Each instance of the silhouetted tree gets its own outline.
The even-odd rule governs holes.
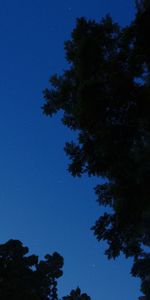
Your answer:
[[[141,291],[145,294],[145,297],[142,297],[139,299],[148,300],[150,299],[150,254],[144,253],[143,256],[136,260],[132,269],[132,275],[136,277],[140,277],[142,281],[141,287]]]
[[[57,279],[62,276],[63,258],[56,252],[51,255],[46,255],[44,260],[39,261],[38,256],[34,255],[27,256],[28,252],[28,248],[23,246],[19,240],[10,240],[6,243],[0,245],[0,299],[7,300],[58,300],[57,291]]]
[[[112,208],[98,219],[93,229],[98,240],[106,240],[109,246],[106,252],[108,258],[115,258],[122,252],[128,257],[134,257],[135,264],[131,273],[141,278],[146,300],[150,299],[149,289],[145,288],[145,278],[139,270],[147,261],[144,251],[144,246],[150,247],[150,201],[149,190],[150,168],[150,45],[148,36],[150,31],[150,1],[137,1],[137,10],[135,18],[131,25],[124,28],[113,22],[110,16],[106,16],[99,24],[94,21],[88,21],[84,18],[77,19],[76,27],[73,31],[70,40],[65,43],[66,58],[71,67],[60,76],[55,75],[50,78],[51,88],[44,91],[45,103],[43,109],[45,114],[51,116],[59,110],[63,111],[62,123],[78,133],[78,137],[75,142],[66,143],[65,150],[71,161],[69,170],[73,176],[80,176],[84,173],[105,178],[106,182],[97,186],[95,190],[100,204]],[[146,271],[146,278],[150,277],[149,267]]]
[[[76,289],[71,291],[70,293],[71,294],[64,297],[63,296],[63,300],[91,300],[91,298],[85,293],[81,293],[81,291],[79,287]]]
[[[52,255],[46,254],[44,260],[39,261],[38,256],[34,255],[27,256],[28,252],[29,252],[28,248],[23,246],[19,240],[10,240],[4,244],[0,244],[0,299],[5,300],[58,300],[57,287],[57,282],[58,278],[62,276],[63,258],[56,251]],[[76,288],[78,289],[72,291],[69,296],[63,297],[64,300],[90,300],[90,297],[86,294],[81,294],[80,288]]]

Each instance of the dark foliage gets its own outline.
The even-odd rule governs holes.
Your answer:
[[[91,300],[91,298],[85,293],[81,293],[81,292],[80,288],[75,289],[77,290],[73,290],[69,293],[71,294],[64,297],[63,296],[63,300]]]
[[[46,255],[44,260],[39,261],[38,256],[34,255],[27,256],[28,252],[28,248],[23,246],[19,240],[10,240],[6,243],[0,245],[0,299],[7,300],[58,300],[57,291],[57,280],[61,275],[62,277],[63,258],[56,252],[51,255]]]
[[[138,260],[136,260],[132,269],[132,275],[136,277],[140,277],[142,281],[141,287],[141,291],[145,294],[145,296],[140,298],[142,300],[149,300],[150,298],[150,254],[148,254],[144,253]]]
[[[142,282],[142,290],[146,300],[150,299],[150,295],[145,278],[150,278],[150,268],[144,268],[148,263],[149,258],[145,257],[144,248],[150,246],[150,195],[149,191],[150,169],[150,45],[149,41],[150,23],[150,1],[137,1],[137,10],[134,22],[129,26],[122,28],[112,21],[111,17],[107,16],[99,23],[81,18],[77,20],[76,28],[72,32],[71,39],[65,43],[66,58],[71,67],[60,76],[55,75],[50,78],[51,88],[44,91],[45,103],[43,109],[45,114],[51,116],[59,110],[63,111],[62,123],[78,133],[78,139],[74,142],[66,143],[65,150],[71,161],[69,170],[73,176],[80,176],[84,173],[91,175],[101,176],[106,179],[106,183],[96,186],[96,192],[99,204],[111,207],[112,212],[102,215],[93,227],[94,232],[98,240],[106,240],[109,246],[106,252],[108,258],[115,258],[122,252],[128,257],[134,257],[134,263],[132,274],[141,278]],[[141,271],[143,267],[145,273]]]

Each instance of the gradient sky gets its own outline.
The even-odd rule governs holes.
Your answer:
[[[91,178],[73,179],[66,169],[68,161],[63,150],[65,141],[72,138],[70,131],[62,126],[57,115],[53,120],[42,115],[41,107],[43,103],[42,94],[43,89],[48,86],[48,79],[55,72],[61,73],[66,66],[64,57],[63,42],[68,39],[75,24],[76,17],[84,16],[98,20],[107,13],[111,13],[114,19],[123,25],[128,23],[134,17],[134,1],[128,0],[23,0],[0,0],[0,70],[1,74],[0,87],[0,166],[0,226],[1,230],[0,243],[6,242],[10,238],[19,239],[30,248],[31,253],[39,254],[41,258],[45,254],[57,251],[64,256],[65,263],[64,268],[64,275],[59,282],[59,290],[60,296],[65,295],[79,285],[83,291],[88,293],[95,300],[136,300],[139,295],[139,281],[130,277],[131,260],[127,261],[122,257],[114,261],[108,261],[104,254],[105,245],[97,242],[90,229],[102,211],[96,202],[93,188],[98,180]]]

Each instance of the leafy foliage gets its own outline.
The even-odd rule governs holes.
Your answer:
[[[142,281],[141,290],[145,295],[145,297],[141,297],[141,299],[148,300],[150,299],[149,297],[150,293],[150,254],[144,253],[140,259],[136,260],[132,269],[132,275],[136,277],[140,277]]]
[[[78,288],[76,289],[71,291],[70,293],[71,294],[64,297],[63,296],[63,300],[90,300],[91,298],[85,293],[81,293],[81,292],[80,288]]]
[[[28,247],[23,246],[19,240],[10,240],[4,244],[0,244],[0,298],[4,300],[58,300],[57,287],[57,281],[63,274],[62,270],[63,264],[63,257],[56,252],[51,255],[49,254],[45,255],[45,259],[39,261],[38,256],[34,255],[27,255],[29,251]],[[71,291],[70,295],[63,297],[63,300],[88,300],[92,299],[85,293],[82,294],[80,289],[79,288]]]
[[[77,141],[66,143],[65,150],[71,161],[69,170],[73,176],[80,176],[85,173],[92,175],[101,176],[107,179],[105,184],[98,185],[95,190],[100,204],[111,207],[111,213],[106,213],[98,219],[93,229],[98,240],[107,240],[108,246],[106,253],[109,258],[115,258],[122,252],[128,257],[133,257],[135,263],[133,267],[132,274],[141,278],[142,282],[142,290],[145,294],[146,300],[150,298],[149,289],[145,288],[145,279],[138,270],[147,263],[147,258],[142,258],[144,254],[144,247],[150,247],[150,204],[149,189],[150,167],[150,71],[150,48],[148,38],[150,30],[150,1],[137,1],[137,11],[134,22],[129,26],[122,28],[117,24],[113,22],[110,16],[106,16],[100,23],[89,21],[84,18],[77,19],[76,27],[73,31],[70,40],[65,43],[66,58],[71,67],[60,76],[55,75],[50,78],[51,88],[44,91],[45,103],[43,107],[44,113],[51,116],[59,110],[63,111],[62,123],[71,129],[77,131],[78,135]],[[146,278],[150,276],[150,268],[146,272]]]
[[[6,243],[0,245],[0,298],[4,300],[12,299],[13,300],[58,300],[57,291],[57,280],[61,275],[62,277],[63,258],[56,252],[51,255],[46,255],[44,260],[39,261],[38,256],[34,255],[27,256],[28,248],[23,246],[19,240],[10,240]]]

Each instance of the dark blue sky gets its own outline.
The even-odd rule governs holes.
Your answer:
[[[66,294],[73,288],[79,286],[91,296],[93,300],[136,300],[139,294],[139,282],[129,276],[131,262],[120,258],[114,262],[108,261],[104,255],[104,245],[97,242],[90,229],[102,210],[97,204],[93,190],[96,180],[91,178],[74,179],[66,170],[68,161],[63,150],[64,142],[72,138],[71,133],[61,125],[59,118],[49,119],[42,115],[41,106],[43,104],[42,91],[48,84],[48,78],[55,72],[61,72],[66,65],[64,58],[63,41],[68,39],[75,24],[75,17],[84,16],[98,20],[107,13],[111,13],[114,19],[123,25],[128,23],[134,16],[134,1],[128,0],[42,0],[0,0],[0,70],[1,74],[0,87],[0,140],[0,225],[1,231],[0,244],[11,238],[20,239],[33,252],[42,256],[48,252],[59,251],[65,258],[64,273],[59,285],[60,296]]]

